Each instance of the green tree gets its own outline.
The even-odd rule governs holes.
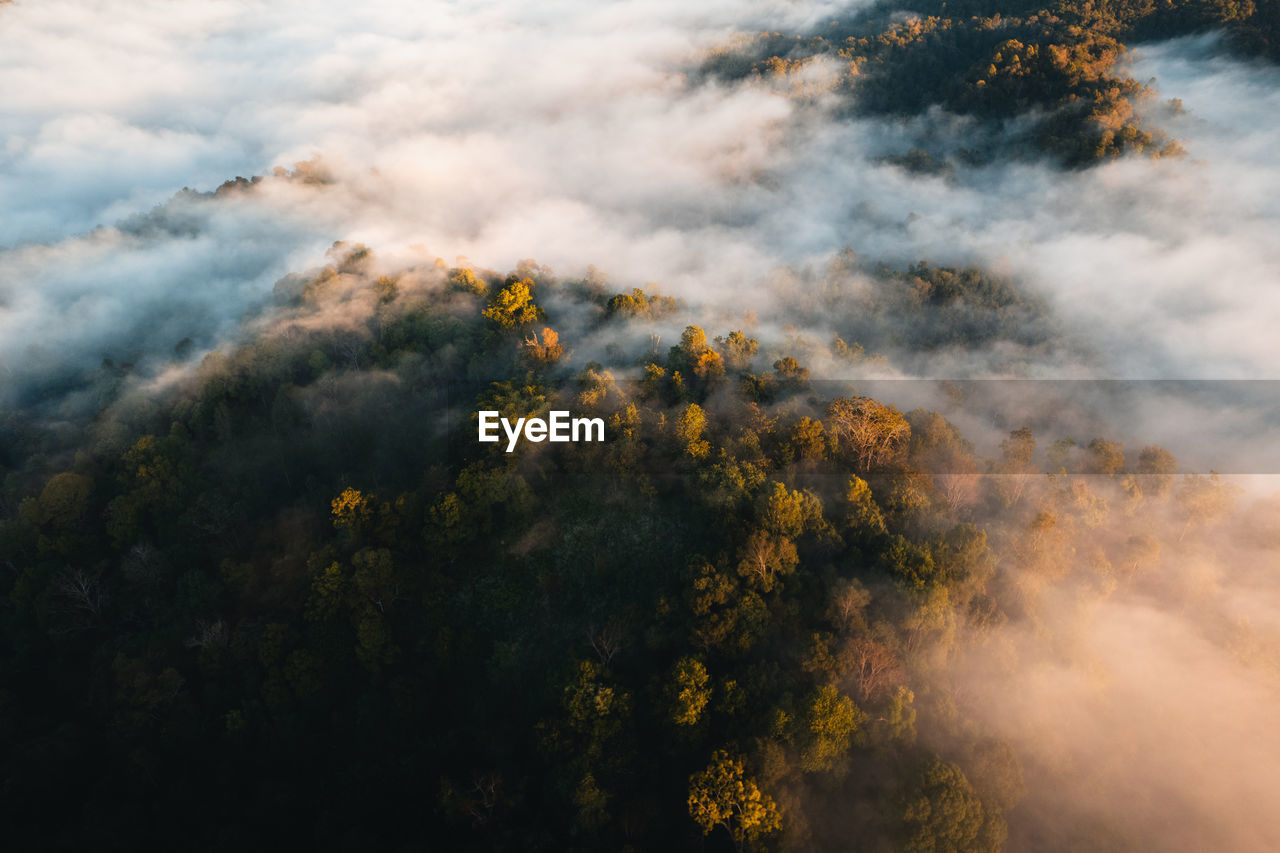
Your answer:
[[[41,551],[69,556],[82,546],[87,514],[94,482],[87,476],[65,471],[50,478],[36,499],[27,498],[21,506],[22,518],[40,530],[38,545]]]
[[[935,757],[918,770],[902,797],[902,849],[908,853],[957,853],[970,850],[984,823],[985,816],[982,804],[960,768]]]
[[[901,684],[894,693],[886,717],[886,725],[890,739],[907,746],[914,745],[917,733],[916,728],[917,713],[914,704],[914,692],[905,686]]]
[[[866,720],[866,716],[849,697],[845,696],[833,685],[825,685],[810,696],[806,704],[804,722],[806,730],[806,737],[801,756],[801,767],[808,772],[842,770],[854,737]]]
[[[677,726],[691,727],[698,723],[711,697],[710,680],[705,666],[699,659],[689,656],[684,656],[676,663],[671,674],[667,690],[671,719]]]
[[[844,517],[846,528],[863,536],[883,535],[887,530],[883,514],[874,499],[868,482],[854,474],[849,480],[844,494],[845,504]]]
[[[823,514],[821,499],[814,492],[793,490],[776,481],[772,488],[765,493],[759,509],[759,519],[765,529],[779,536],[794,539],[806,532],[824,531],[827,527]]]

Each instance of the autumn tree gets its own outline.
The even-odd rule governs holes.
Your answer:
[[[334,527],[340,530],[359,532],[369,524],[373,516],[374,503],[371,497],[364,495],[361,491],[347,486],[331,503],[331,516]]]
[[[793,541],[786,537],[764,530],[756,530],[749,535],[739,551],[740,559],[738,566],[739,573],[751,579],[764,593],[772,590],[777,577],[786,575],[794,571],[799,562],[798,552]]]
[[[1036,447],[1036,440],[1030,427],[1023,427],[1011,432],[1001,443],[1001,456],[997,471],[1000,475],[997,486],[1009,505],[1015,505],[1020,502],[1035,477],[1033,459]]]
[[[695,403],[689,403],[676,421],[676,435],[687,454],[692,457],[699,459],[707,456],[710,451],[710,444],[701,437],[707,425],[707,418],[703,409]]]
[[[1175,495],[1175,504],[1185,520],[1183,528],[1177,540],[1181,541],[1192,528],[1207,525],[1218,519],[1234,505],[1239,488],[1233,484],[1223,481],[1216,471],[1207,476],[1186,475]]]
[[[543,327],[540,340],[537,331],[526,337],[523,344],[526,356],[534,363],[548,365],[554,364],[562,357],[564,349],[560,341],[558,333],[550,327]]]
[[[848,642],[848,650],[851,657],[853,684],[861,701],[874,701],[880,692],[886,688],[902,674],[901,664],[896,654],[881,640],[867,634],[852,637]]]
[[[786,391],[799,391],[808,386],[810,374],[809,369],[803,366],[792,356],[786,356],[774,362],[773,366],[778,387]]]
[[[690,325],[682,332],[680,345],[671,348],[668,360],[668,368],[703,381],[714,379],[724,375],[725,367],[723,357],[708,344],[705,331],[700,327]]]
[[[606,312],[607,316],[632,317],[648,316],[656,318],[670,313],[677,309],[679,302],[675,298],[658,294],[649,294],[638,288],[633,288],[630,293],[620,293],[610,298],[606,304]]]
[[[678,660],[672,670],[667,688],[667,697],[671,709],[670,718],[677,726],[690,727],[696,725],[702,717],[711,696],[710,679],[705,666],[699,659],[689,656],[685,656]]]
[[[739,573],[751,578],[765,593],[772,589],[776,577],[792,573],[799,561],[795,540],[806,532],[828,535],[832,532],[823,515],[821,499],[813,492],[792,490],[781,483],[776,482],[760,496],[757,511],[759,527],[750,533],[740,550]]]
[[[843,519],[846,528],[857,533],[861,536],[866,537],[883,534],[887,531],[883,513],[875,501],[868,483],[856,475],[852,475],[845,490]]]
[[[805,416],[793,424],[784,443],[784,450],[788,457],[800,460],[822,460],[826,455],[827,447],[824,427],[821,421]]]
[[[1172,453],[1160,446],[1150,445],[1140,451],[1136,471],[1139,483],[1144,492],[1156,497],[1165,497],[1172,489],[1178,469],[1178,463]]]
[[[543,317],[543,312],[533,301],[533,292],[534,284],[531,278],[512,278],[492,296],[482,314],[499,329],[508,330],[534,322]]]
[[[917,712],[913,704],[915,697],[914,692],[904,685],[899,685],[890,700],[887,712],[883,718],[883,724],[890,740],[908,746],[914,745],[917,734],[916,728]]]
[[[744,759],[725,750],[716,750],[707,767],[691,776],[689,784],[688,808],[691,816],[706,836],[718,827],[724,827],[739,849],[748,842],[781,829],[781,812],[773,798],[761,791],[753,778],[747,774]]]
[[[884,465],[901,452],[910,436],[910,427],[905,418],[897,409],[866,397],[837,398],[828,407],[825,421],[827,429],[841,445],[849,450],[860,470],[865,471]]]
[[[723,358],[727,369],[737,371],[746,370],[750,365],[752,358],[757,354],[759,345],[758,341],[745,335],[741,330],[730,331],[727,336],[715,338],[715,344]]]
[[[452,291],[480,296],[484,295],[488,289],[488,285],[476,276],[473,270],[466,268],[455,268],[450,270],[447,279],[447,286]]]
[[[1116,441],[1094,438],[1087,447],[1087,456],[1083,473],[1100,475],[1113,476],[1124,471],[1125,459],[1121,443]]]

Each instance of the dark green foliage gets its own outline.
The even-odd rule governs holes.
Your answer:
[[[997,849],[1024,786],[1016,754],[941,710],[924,663],[951,642],[950,625],[997,625],[1009,605],[996,578],[995,541],[929,471],[936,460],[972,459],[972,446],[940,415],[919,409],[906,415],[867,396],[827,400],[798,359],[782,354],[768,374],[748,374],[763,346],[738,330],[713,339],[691,324],[665,358],[650,352],[637,383],[614,377],[635,364],[572,361],[529,367],[517,329],[544,311],[529,298],[600,305],[592,294],[566,295],[550,274],[530,266],[507,278],[450,272],[371,278],[367,253],[305,280],[287,318],[234,348],[209,354],[194,373],[163,394],[121,396],[80,435],[45,431],[16,412],[0,417],[0,596],[0,778],[7,780],[8,835],[24,849],[309,846],[369,849],[652,849],[743,844],[841,850],[853,838],[922,850]],[[923,266],[878,275],[892,293],[882,310],[921,324],[936,346],[1003,334],[1030,305],[1000,278]],[[561,407],[606,420],[608,441],[598,445],[478,444],[472,415],[480,406],[518,417]],[[1226,499],[1217,480],[1196,480],[1175,494],[1189,526],[1207,524]],[[1117,541],[1114,562],[1135,575],[1159,557],[1158,542]],[[1143,450],[1137,470],[1170,494],[1176,463],[1160,448]],[[296,323],[361,298],[365,313],[337,328]],[[1034,438],[1019,430],[1005,444],[1005,464],[1029,471]],[[1012,520],[1012,539],[1026,526],[1040,550],[1058,521],[1047,513]],[[751,809],[751,828],[726,817],[725,803]]]
[[[999,849],[983,844],[976,844],[985,821],[983,806],[962,770],[953,764],[934,759],[921,766],[903,794],[903,814],[904,832],[901,849],[910,853],[944,853],[948,851],[979,850],[989,851]]]

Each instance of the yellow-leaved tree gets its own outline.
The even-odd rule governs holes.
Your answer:
[[[534,302],[532,293],[534,284],[530,278],[510,279],[500,290],[495,293],[482,313],[484,317],[504,330],[516,328],[534,322],[540,318],[541,312]]]
[[[724,750],[716,750],[707,768],[691,775],[688,803],[690,814],[702,829],[704,835],[708,835],[717,827],[725,827],[740,850],[746,842],[781,829],[781,812],[775,801],[760,790],[754,779],[747,775],[743,759]]]

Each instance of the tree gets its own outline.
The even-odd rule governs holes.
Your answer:
[[[381,614],[389,611],[402,595],[402,581],[397,570],[390,550],[385,548],[364,548],[352,557],[353,573],[352,580],[355,588],[364,600],[365,605]]]
[[[806,738],[801,757],[801,767],[807,772],[840,770],[855,734],[866,720],[866,716],[853,702],[833,685],[825,685],[810,696],[806,704],[805,715]]]
[[[825,431],[821,421],[806,416],[801,418],[792,426],[785,444],[785,448],[788,456],[801,460],[822,460],[826,455],[826,444]]]
[[[707,768],[692,775],[690,779],[688,805],[690,815],[707,836],[718,827],[724,827],[740,850],[748,840],[753,840],[773,832],[781,828],[781,812],[775,801],[760,790],[754,779],[747,775],[743,759],[725,750],[717,750],[713,754]]]
[[[397,281],[393,278],[384,276],[377,279],[371,286],[379,305],[384,305],[395,301],[399,295],[399,287]]]
[[[759,528],[751,531],[740,550],[739,573],[756,581],[765,592],[770,591],[777,576],[790,574],[798,566],[799,559],[794,540],[806,532],[830,533],[830,527],[823,517],[821,500],[813,492],[790,490],[783,483],[775,482],[772,489],[761,495],[758,506]]]
[[[803,367],[793,356],[786,356],[774,362],[773,366],[775,372],[777,384],[781,388],[792,391],[798,391],[803,389],[808,385],[810,374],[809,368]]]
[[[887,531],[883,514],[873,498],[868,482],[853,474],[848,483],[845,493],[845,512],[844,517],[846,528],[865,536],[883,534]]]
[[[41,530],[38,542],[40,549],[66,556],[72,554],[81,544],[81,533],[89,506],[94,482],[88,477],[70,472],[65,472],[53,476],[45,485],[37,499],[28,498],[20,505],[23,518]]]
[[[722,357],[712,349],[707,348],[700,353],[690,366],[694,375],[702,380],[708,380],[718,378],[724,375],[725,369]]]
[[[794,571],[799,562],[798,553],[794,544],[789,538],[762,530],[756,530],[750,534],[740,551],[739,573],[751,579],[765,592],[771,591],[776,577],[789,574]]]
[[[107,592],[98,576],[82,569],[66,569],[57,576],[53,585],[55,600],[51,609],[67,617],[67,621],[57,630],[68,632],[92,627],[101,617],[108,598]]]
[[[902,744],[909,746],[914,745],[916,738],[916,727],[917,713],[914,707],[914,692],[904,685],[899,685],[891,699],[888,711],[884,720],[889,738]]]
[[[668,366],[672,371],[694,376],[699,380],[705,381],[723,376],[725,369],[724,361],[720,354],[708,345],[705,331],[699,326],[689,326],[682,332],[680,345],[671,348],[668,360]]]
[[[692,641],[705,650],[719,649],[730,653],[742,654],[748,652],[763,633],[768,619],[768,609],[759,594],[754,589],[745,589],[736,576],[721,570],[711,562],[699,561],[691,566],[692,577],[687,595],[692,616],[691,625]]]
[[[1183,481],[1175,497],[1178,508],[1185,518],[1185,525],[1178,538],[1180,542],[1192,527],[1207,525],[1218,518],[1233,506],[1239,487],[1223,481],[1215,471],[1208,476],[1188,475]]]
[[[604,668],[593,661],[582,661],[577,666],[573,676],[563,690],[562,705],[566,713],[568,731],[573,735],[573,751],[589,765],[607,753],[608,743],[620,735],[628,723],[631,705],[630,694],[606,681]]]
[[[551,365],[558,361],[563,354],[563,346],[560,342],[558,333],[550,327],[543,327],[542,332],[542,338],[540,342],[536,331],[524,340],[525,355],[535,363]]]
[[[970,849],[984,823],[985,815],[980,800],[960,768],[935,757],[918,770],[902,797],[903,850],[909,853],[956,853]]]
[[[760,521],[765,529],[779,536],[794,539],[804,533],[823,531],[828,527],[823,515],[821,499],[811,491],[801,491],[789,489],[782,483],[774,482],[773,487],[763,498],[759,511]]]
[[[93,484],[91,479],[77,473],[65,472],[52,476],[42,490],[36,505],[38,509],[35,520],[38,524],[59,527],[69,526],[79,521],[86,510]]]
[[[1002,460],[1002,470],[1006,472],[1020,472],[1025,471],[1030,467],[1036,446],[1036,440],[1030,427],[1024,427],[1010,432],[1008,437],[1001,442]]]
[[[999,466],[999,473],[1004,476],[999,478],[998,485],[1001,491],[1006,496],[1009,505],[1016,505],[1022,498],[1035,475],[1032,463],[1036,446],[1036,441],[1030,426],[1011,431],[1008,437],[1001,442],[1002,457]]]
[[[870,636],[862,635],[848,640],[848,647],[852,660],[854,685],[861,700],[866,701],[873,701],[879,692],[900,675],[901,669],[897,657],[887,645]]]
[[[127,490],[111,501],[107,510],[108,521],[107,530],[120,545],[130,545],[149,524],[154,535],[163,526],[162,519],[171,518],[181,505],[191,471],[182,459],[182,440],[172,435],[162,438],[152,435],[144,435],[122,456],[120,480]]]
[[[1136,470],[1139,482],[1144,492],[1156,497],[1164,497],[1171,491],[1178,469],[1178,463],[1172,453],[1161,447],[1153,445],[1142,448],[1140,453]]]
[[[938,572],[932,555],[929,550],[921,547],[900,535],[895,535],[882,556],[885,566],[891,575],[906,589],[917,592],[924,592],[929,588],[939,584],[944,580]]]
[[[1160,541],[1148,534],[1136,534],[1127,538],[1122,554],[1122,564],[1128,572],[1138,572],[1156,563],[1159,559],[1161,548]]]
[[[676,425],[676,433],[689,456],[696,458],[706,457],[710,451],[710,444],[701,438],[703,431],[707,424],[707,418],[702,408],[694,403],[690,403],[680,415]]]
[[[705,331],[701,327],[690,325],[682,332],[680,348],[686,357],[691,361],[709,348]]]
[[[1125,459],[1121,442],[1096,438],[1089,442],[1087,449],[1088,453],[1085,465],[1085,473],[1110,476],[1124,472]]]
[[[331,514],[334,527],[340,530],[348,530],[354,532],[358,532],[366,526],[372,518],[373,512],[373,500],[352,487],[348,487],[331,502]]]
[[[971,759],[966,766],[970,767],[973,787],[981,794],[983,802],[1004,812],[1014,808],[1025,795],[1026,791],[1023,769],[1015,751],[1008,743],[995,739],[989,739],[975,746]]]
[[[871,603],[871,594],[862,582],[856,579],[849,579],[839,582],[832,590],[832,602],[829,609],[829,617],[839,631],[846,635],[851,635],[866,628],[867,624],[866,610]]]
[[[595,777],[591,772],[587,772],[580,781],[573,794],[573,802],[577,809],[574,829],[576,833],[592,833],[606,824],[609,818],[607,809],[610,798],[609,794],[600,787]]]
[[[857,397],[852,399],[836,398],[827,409],[826,425],[828,432],[835,436],[838,442],[850,450],[859,468],[864,472],[886,463],[900,453],[911,434],[911,429],[904,416],[895,408],[866,397]]]
[[[454,268],[448,273],[447,284],[449,289],[458,292],[476,295],[483,295],[487,290],[487,284],[478,278],[472,270],[467,268]]]
[[[691,727],[698,723],[711,697],[708,672],[701,661],[691,656],[686,656],[679,659],[673,669],[667,691],[671,710],[670,717],[678,726]]]
[[[715,341],[728,369],[737,371],[746,370],[750,365],[751,359],[757,354],[759,345],[756,339],[747,337],[742,331],[731,331],[727,337],[717,337]]]
[[[542,315],[541,309],[534,304],[532,292],[534,284],[530,278],[509,280],[490,300],[488,305],[481,314],[500,329],[508,330],[537,321]]]
[[[679,307],[679,301],[672,297],[656,294],[650,295],[638,288],[633,288],[630,294],[620,293],[610,298],[606,305],[606,315],[611,316],[619,316],[628,317],[643,316],[656,317],[671,313]]]

